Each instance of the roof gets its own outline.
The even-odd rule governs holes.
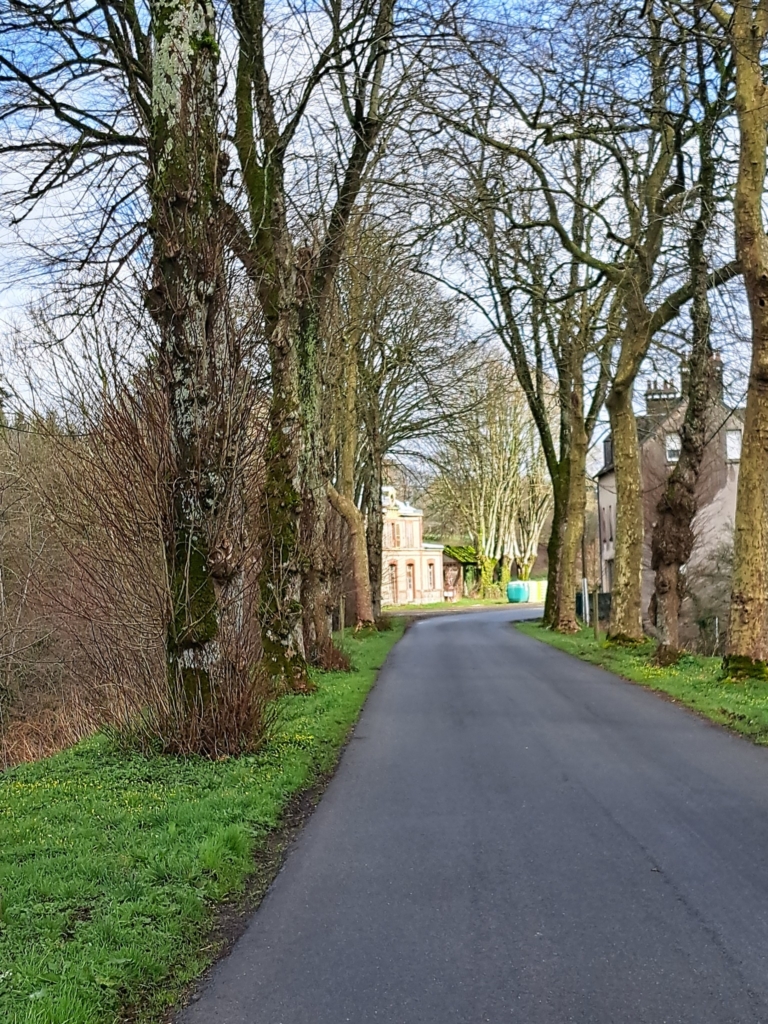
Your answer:
[[[397,508],[401,516],[423,516],[423,511],[405,502],[395,499],[393,505],[387,506]]]
[[[641,448],[662,429],[670,425],[670,420],[687,405],[687,397],[678,397],[658,406],[649,413],[636,417],[638,437]],[[612,438],[610,433],[604,442],[604,464],[595,475],[596,479],[614,471]],[[745,407],[728,407],[721,399],[717,404],[721,407],[722,421],[718,430],[725,426],[732,417],[744,421]]]
[[[396,509],[401,516],[406,516],[419,517],[423,516],[423,511],[413,506],[406,502],[397,499],[394,487],[387,485],[382,487],[382,504],[384,511]]]

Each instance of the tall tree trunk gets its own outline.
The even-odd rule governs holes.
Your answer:
[[[497,562],[496,559],[486,555],[478,544],[476,547],[477,553],[477,559],[480,577],[480,598],[487,598],[493,585],[493,578]],[[518,572],[525,572],[524,565],[518,565]],[[520,578],[528,578],[521,575]]]
[[[558,591],[553,628],[564,633],[577,632],[576,611],[576,592],[579,588],[577,560],[583,530],[586,504],[586,459],[588,442],[584,417],[584,359],[588,349],[586,333],[588,326],[583,317],[584,307],[579,308],[576,292],[580,280],[581,268],[576,260],[571,260],[569,284],[574,293],[565,304],[569,314],[561,324],[561,350],[564,361],[560,376],[561,425],[567,423],[567,430],[561,429],[561,461],[566,461],[564,527],[559,555],[561,562],[558,574]],[[581,247],[584,241],[584,209],[580,204],[575,208],[572,226],[574,243]],[[577,195],[583,191],[583,148],[579,143],[575,152]]]
[[[709,410],[711,405],[715,380],[710,342],[710,310],[707,287],[708,270],[705,247],[713,212],[715,177],[715,167],[711,149],[712,132],[716,118],[709,111],[700,142],[701,171],[699,180],[701,208],[689,244],[689,264],[694,290],[691,318],[693,327],[691,352],[688,364],[688,403],[681,431],[681,452],[657,505],[652,541],[651,566],[655,573],[655,603],[658,638],[657,660],[666,665],[677,659],[679,650],[679,618],[682,590],[681,567],[689,561],[694,542],[693,522],[698,509],[696,490],[705,449]]]
[[[637,425],[632,405],[632,385],[614,385],[606,402],[611,427],[616,483],[616,500],[617,514],[614,574],[609,635],[613,640],[642,640],[641,591],[643,524],[642,490]]]
[[[370,442],[373,452],[370,457],[370,464],[364,504],[366,519],[366,535],[372,611],[375,622],[381,618],[382,610],[383,539],[383,512],[381,495],[383,482],[382,458],[380,454],[375,454],[377,447],[376,441],[378,434],[374,430],[371,435]]]
[[[363,515],[352,500],[339,492],[329,483],[328,488],[329,498],[332,506],[345,521],[349,530],[351,549],[353,583],[355,603],[356,627],[373,624],[374,618],[368,562],[368,543]]]
[[[752,332],[752,353],[738,485],[734,548],[734,568],[725,670],[732,676],[747,674],[768,675],[768,241],[762,215],[766,168],[766,104],[768,93],[763,78],[762,53],[768,29],[768,6],[762,1],[753,13],[753,4],[736,3],[729,23],[736,67],[736,108],[741,141],[735,199],[736,252],[740,260],[750,309]]]
[[[568,496],[568,465],[562,461],[553,477],[553,507],[551,532],[547,548],[548,561],[547,588],[543,618],[544,627],[555,628],[560,619],[560,609],[563,596],[563,573],[564,569],[563,552],[564,539],[567,526]]]
[[[204,710],[227,672],[233,670],[232,647],[242,626],[242,565],[243,519],[230,417],[234,375],[228,330],[221,231],[216,29],[213,5],[199,0],[173,0],[152,7],[154,41],[150,192],[152,207],[151,233],[154,245],[153,286],[147,302],[161,333],[160,371],[168,400],[171,445],[175,463],[165,550],[172,608],[167,634],[168,677],[175,706],[188,712]]]
[[[306,657],[310,664],[328,665],[332,644],[330,619],[329,570],[326,542],[326,531],[328,500],[327,491],[328,483],[324,457],[323,431],[320,412],[321,374],[319,357],[321,318],[317,306],[313,303],[303,310],[299,348],[299,374],[302,430],[301,482],[302,496],[300,554],[303,567],[301,590],[304,619],[304,640]]]
[[[651,566],[655,573],[655,609],[659,643],[656,656],[660,663],[668,664],[676,660],[679,652],[679,618],[682,593],[681,567],[689,560],[694,541],[693,523],[697,510],[696,488],[705,446],[710,392],[706,356],[703,367],[695,366],[691,359],[691,384],[685,420],[681,430],[682,443],[680,457],[668,479],[657,506],[652,539],[652,557]]]
[[[346,522],[350,537],[353,584],[355,600],[356,627],[373,625],[374,619],[368,558],[368,549],[364,516],[355,503],[355,464],[358,447],[358,427],[360,420],[358,412],[358,384],[359,328],[354,324],[343,339],[342,350],[339,355],[341,366],[337,430],[338,434],[339,465],[337,487],[328,484],[328,494],[331,504]]]
[[[289,306],[268,328],[272,394],[270,406],[269,433],[265,466],[263,552],[260,579],[260,614],[263,652],[266,666],[271,676],[301,683],[306,676],[301,599],[301,575],[298,557],[299,543],[299,526],[302,509],[300,465],[301,431],[297,357],[293,340],[296,332],[292,311]]]
[[[576,594],[580,587],[579,572],[579,553],[584,527],[586,507],[586,460],[588,443],[584,421],[583,398],[583,385],[577,377],[574,384],[572,400],[573,411],[571,441],[568,455],[569,461],[566,519],[561,552],[560,591],[555,629],[560,632],[574,632],[578,630],[576,619]]]
[[[301,280],[287,215],[283,160],[273,154],[279,149],[280,134],[269,84],[264,43],[264,9],[258,0],[233,0],[231,10],[238,37],[238,56],[234,97],[235,117],[234,139],[249,207],[250,235],[242,241],[240,236],[247,233],[234,216],[228,239],[241,257],[256,288],[264,319],[270,363],[271,389],[268,444],[266,449],[259,615],[265,666],[273,677],[300,686],[306,681],[306,654],[303,631],[300,540],[304,497],[302,484],[304,439],[298,341],[301,328],[299,288],[303,286],[306,295],[306,280]]]

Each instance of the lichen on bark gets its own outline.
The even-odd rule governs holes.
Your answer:
[[[738,486],[734,541],[734,567],[725,672],[731,676],[749,674],[764,677],[768,666],[768,243],[763,216],[768,135],[766,112],[768,93],[763,74],[764,49],[768,32],[768,18],[764,5],[737,3],[730,18],[720,17],[730,39],[736,71],[735,104],[738,122],[740,147],[734,206],[737,255],[740,261],[750,310],[752,350]]]
[[[224,251],[220,221],[220,143],[218,133],[218,99],[216,25],[213,5],[199,0],[153,0],[151,11],[154,42],[150,165],[151,235],[153,243],[153,282],[146,301],[160,333],[158,371],[167,402],[170,461],[167,482],[167,521],[165,525],[165,557],[170,608],[166,642],[170,700],[178,715],[202,715],[223,681],[251,667],[240,663],[236,650],[244,625],[241,595],[243,519],[242,483],[232,411],[240,393],[241,367],[234,364],[224,274]],[[217,538],[224,540],[214,552]]]

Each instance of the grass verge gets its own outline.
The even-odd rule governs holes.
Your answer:
[[[602,667],[626,679],[657,691],[694,710],[716,723],[726,726],[759,744],[768,745],[768,681],[750,679],[738,682],[725,681],[721,678],[723,661],[719,658],[685,654],[673,667],[661,668],[653,663],[655,644],[652,640],[633,647],[614,646],[604,641],[597,642],[589,629],[570,635],[558,634],[543,628],[539,622],[516,622],[516,627],[522,632],[588,662]]]
[[[103,735],[95,737],[53,757],[6,771],[0,778],[0,1019],[6,1024],[96,1024],[157,1020],[182,989],[214,959],[221,944],[211,935],[217,906],[243,892],[259,855],[269,843],[291,801],[331,769],[390,648],[402,634],[401,623],[389,631],[343,640],[355,668],[351,673],[317,673],[315,694],[281,698],[278,724],[271,739],[257,755],[214,762],[201,759],[146,758],[117,751]]]

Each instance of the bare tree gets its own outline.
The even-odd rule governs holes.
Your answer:
[[[610,632],[616,637],[641,637],[640,582],[642,539],[642,513],[637,431],[632,401],[634,382],[654,337],[694,295],[691,281],[678,282],[679,270],[669,236],[687,199],[682,148],[696,130],[684,87],[686,34],[674,21],[660,18],[653,3],[645,4],[639,26],[632,29],[621,8],[587,3],[571,5],[545,27],[522,33],[526,51],[500,55],[497,44],[462,36],[468,64],[487,89],[456,87],[466,101],[441,112],[446,123],[480,147],[474,163],[480,168],[490,151],[507,159],[512,167],[526,168],[534,180],[524,191],[535,189],[542,207],[511,207],[511,189],[505,189],[503,211],[517,229],[550,231],[567,257],[582,266],[593,285],[605,281],[611,289],[609,334],[618,333],[618,351],[606,400],[613,436],[618,495],[616,558]],[[562,158],[575,145],[599,167],[586,193]],[[707,275],[708,287],[729,279],[739,271],[733,262]],[[496,289],[499,303],[510,300],[512,288]],[[518,367],[527,394],[536,390],[527,384],[523,358]],[[597,73],[622,64],[622,76]],[[570,387],[560,400],[564,409],[571,398]],[[512,331],[506,311],[504,329]],[[489,190],[493,201],[500,189]]]
[[[530,197],[536,194],[537,181],[519,170],[518,161],[485,140],[458,138],[442,160],[449,168],[439,190],[441,207],[448,207],[446,236],[452,240],[452,254],[444,263],[443,274],[458,291],[470,298],[509,352],[539,434],[552,485],[554,501],[553,520],[548,549],[550,571],[544,622],[562,631],[574,630],[577,557],[583,526],[587,451],[608,384],[611,354],[618,330],[618,313],[612,282],[589,276],[580,260],[562,251],[553,232],[535,225],[542,215]],[[579,198],[573,227],[581,243],[589,249],[593,231],[592,216],[582,214],[582,205],[587,205],[593,177],[602,171],[600,162],[594,164],[577,141],[568,154],[561,154],[561,165]],[[551,416],[552,394],[557,395],[558,415]]]
[[[428,459],[436,473],[427,490],[431,514],[454,525],[474,545],[483,593],[492,585],[496,567],[501,561],[515,559],[519,577],[527,580],[537,555],[540,536],[551,507],[552,491],[541,446],[525,397],[506,359],[483,353],[481,360],[466,376],[456,405],[440,436],[433,440]]]
[[[732,82],[732,66],[727,62],[725,42],[708,38],[704,29],[702,4],[697,3],[688,19],[695,41],[695,67],[690,77],[692,97],[702,110],[697,136],[698,179],[694,188],[696,208],[688,239],[688,272],[693,291],[690,315],[692,338],[683,381],[687,383],[687,406],[681,430],[681,451],[658,502],[652,538],[651,566],[655,573],[655,620],[659,637],[657,656],[661,662],[675,661],[679,652],[679,618],[683,584],[680,569],[688,562],[694,543],[693,523],[698,508],[696,489],[710,427],[713,388],[716,384],[715,362],[711,345],[711,314],[707,282],[709,267],[708,246],[717,209],[716,188],[723,177],[715,152],[716,134],[729,105],[729,95]],[[713,73],[713,65],[720,70],[719,77]]]
[[[248,208],[248,229],[233,208],[229,220],[232,245],[240,252],[258,290],[269,345],[272,374],[271,437],[267,470],[266,505],[268,550],[262,584],[265,655],[278,673],[291,672],[291,665],[321,658],[330,643],[325,585],[324,531],[327,485],[322,459],[320,367],[324,324],[350,218],[362,188],[364,169],[380,136],[386,108],[389,58],[394,44],[395,0],[364,0],[344,7],[331,5],[323,10],[325,42],[316,48],[308,71],[298,79],[293,94],[278,96],[272,83],[267,45],[270,23],[261,0],[232,0],[232,14],[238,38],[235,142]],[[288,175],[292,147],[306,122],[312,102],[323,87],[335,85],[336,96],[332,130],[344,140],[338,152],[330,154],[333,179],[339,183],[325,220],[315,219],[308,245],[297,247],[290,215],[291,202]],[[308,25],[304,44],[314,36]]]
[[[143,741],[148,733],[166,749],[219,755],[249,748],[261,740],[262,702],[269,689],[260,673],[254,578],[258,563],[253,540],[260,495],[264,412],[259,407],[258,352],[249,347],[249,386],[229,389],[231,429],[226,436],[240,441],[227,472],[239,485],[233,501],[242,546],[234,554],[228,542],[232,510],[215,505],[206,508],[203,539],[211,545],[205,566],[215,583],[214,597],[223,613],[215,637],[221,659],[205,665],[208,674],[179,670],[178,631],[182,613],[179,578],[195,584],[195,566],[191,558],[183,572],[170,544],[177,535],[179,518],[173,484],[179,477],[173,418],[163,374],[163,336],[146,313],[111,301],[104,315],[80,322],[75,330],[40,313],[20,345],[31,373],[26,391],[46,408],[54,404],[58,419],[42,419],[36,429],[47,444],[61,480],[54,489],[34,481],[50,536],[65,554],[68,567],[54,602],[66,610],[68,644],[91,669],[80,674],[79,691],[97,700],[101,687],[101,721],[111,720]],[[233,323],[232,342],[255,337],[248,317]],[[227,562],[237,558],[237,589],[227,595]]]
[[[727,651],[724,664],[727,673],[734,676],[768,674],[768,240],[763,216],[768,130],[765,114],[768,92],[765,82],[765,48],[768,37],[768,2],[713,3],[704,5],[730,45],[735,67],[735,105],[739,130],[739,159],[734,203],[736,250],[742,267],[751,320],[752,334],[751,364],[738,488],[734,548],[734,563]]]
[[[180,321],[187,316],[219,337],[216,359],[209,337],[200,360],[232,381],[240,378],[227,346],[226,302],[217,281],[225,248],[236,255],[254,283],[270,352],[272,441],[269,446],[263,536],[266,549],[261,586],[264,655],[273,673],[304,678],[306,661],[320,656],[329,643],[322,538],[327,500],[320,431],[319,355],[323,344],[323,318],[342,251],[347,224],[402,75],[390,68],[397,35],[394,0],[363,0],[350,6],[323,6],[320,11],[269,10],[258,0],[235,0],[223,6],[181,4],[170,22],[152,1],[145,6],[113,0],[84,14],[61,3],[21,0],[0,21],[10,56],[3,56],[5,154],[12,163],[24,152],[37,164],[16,194],[22,217],[59,188],[83,188],[91,218],[76,225],[85,233],[58,246],[65,266],[90,266],[89,253],[100,252],[104,267],[100,282],[113,281],[148,236],[154,249],[153,314],[175,336],[169,355],[191,365],[198,357],[178,333]],[[193,410],[212,409],[211,380],[197,382],[176,426]],[[185,258],[188,274],[200,280],[199,299],[178,295]],[[193,237],[201,248],[196,262],[175,244],[192,245]],[[98,108],[89,101],[92,91],[107,84]],[[215,440],[218,411],[205,417]],[[238,489],[223,473],[214,487]],[[191,438],[178,436],[182,463]],[[179,636],[204,629],[205,615]],[[219,95],[232,96],[233,106],[221,107]],[[233,524],[229,525],[234,553],[239,547]],[[288,56],[275,68],[276,49]],[[173,132],[186,133],[174,149]],[[176,404],[189,388],[174,390]],[[222,493],[221,507],[236,508]],[[169,42],[178,34],[178,54]]]
[[[358,340],[357,405],[359,418],[355,471],[356,504],[365,517],[372,604],[375,618],[379,618],[381,607],[382,537],[383,523],[381,496],[386,459],[412,464],[422,458],[425,444],[449,419],[466,375],[466,368],[473,341],[468,332],[461,303],[440,289],[428,275],[407,234],[395,231],[391,223],[385,228],[375,226],[364,234],[363,257],[367,275],[360,323],[363,329]]]
[[[144,298],[156,326],[157,374],[166,410],[170,456],[167,478],[168,515],[163,540],[172,592],[166,639],[167,681],[179,705],[202,715],[217,690],[230,676],[254,671],[234,654],[244,623],[242,601],[245,546],[240,453],[247,426],[247,383],[240,335],[232,329],[226,276],[223,222],[223,177],[226,167],[219,136],[220,57],[217,11],[207,0],[154,3],[140,10],[119,0],[82,12],[64,3],[22,2],[4,10],[0,30],[11,47],[2,56],[4,96],[2,109],[6,156],[29,155],[39,168],[25,180],[17,201],[28,212],[61,189],[96,188],[100,199],[95,220],[84,224],[79,248],[87,267],[89,248],[103,253],[102,289],[125,265],[126,258],[146,239],[150,269]],[[100,104],[91,102],[99,86]]]

